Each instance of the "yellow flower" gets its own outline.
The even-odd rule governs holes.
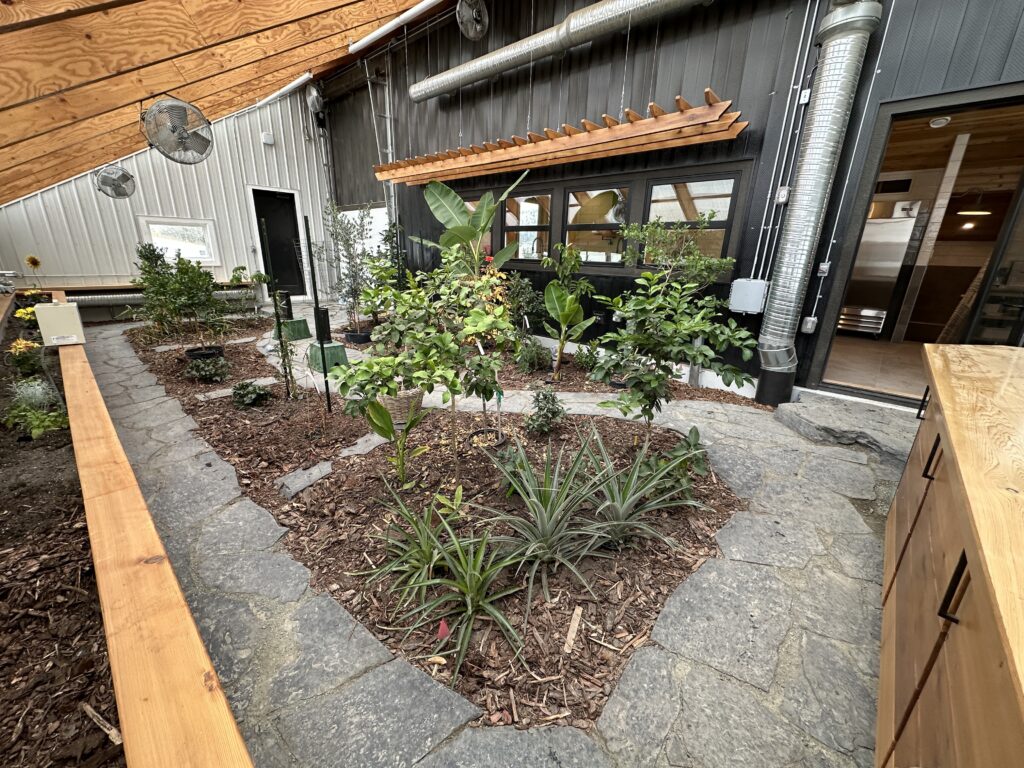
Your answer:
[[[14,316],[19,319],[25,321],[31,321],[35,320],[35,307],[27,307],[15,311]]]
[[[32,352],[40,347],[38,343],[28,340],[19,338],[10,344],[8,351],[15,356],[27,354]]]
[[[25,264],[34,271],[39,269],[41,266],[41,260],[37,256],[29,254],[25,259]]]
[[[33,298],[44,295],[42,290],[36,289],[31,289],[23,292],[22,291],[22,295],[28,298]]]

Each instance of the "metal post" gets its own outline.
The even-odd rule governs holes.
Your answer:
[[[284,338],[276,281],[270,259],[268,246],[269,242],[266,222],[265,218],[260,218],[259,223],[261,238],[261,248],[266,272],[269,278],[269,286],[275,318],[275,323],[279,344],[287,343]],[[286,399],[291,399],[290,385],[288,372],[285,371],[283,376],[286,395]],[[285,361],[282,357],[282,367]]]
[[[309,217],[304,215],[304,225],[314,305],[314,326],[316,327],[320,317],[321,309],[319,303],[316,268],[313,255]],[[318,330],[316,334],[320,352],[326,403],[327,412],[332,413],[332,406],[323,336]]]

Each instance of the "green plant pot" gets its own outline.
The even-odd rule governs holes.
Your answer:
[[[323,345],[323,352],[326,359],[327,371],[331,370],[335,366],[349,364],[344,344],[337,342],[330,342]],[[306,354],[307,364],[310,369],[319,373],[323,373],[321,351],[319,343],[314,343],[309,346]]]
[[[291,320],[283,320],[281,324],[281,330],[286,341],[296,341],[306,339],[312,337],[307,320],[302,318]],[[277,330],[275,327],[274,338],[278,338]]]

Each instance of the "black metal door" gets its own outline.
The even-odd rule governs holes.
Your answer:
[[[293,296],[306,294],[301,264],[299,258],[299,225],[297,219],[294,194],[256,189],[253,193],[265,272],[273,277],[279,290],[287,291]]]

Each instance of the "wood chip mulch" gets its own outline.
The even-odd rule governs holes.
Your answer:
[[[87,530],[70,435],[65,429],[30,442],[0,427],[0,765],[11,768],[50,766],[77,766],[91,768],[125,766],[123,752],[83,710],[87,707],[116,728],[118,721]],[[8,406],[12,370],[0,365],[0,413]],[[4,347],[16,336],[18,323],[12,322]]]

